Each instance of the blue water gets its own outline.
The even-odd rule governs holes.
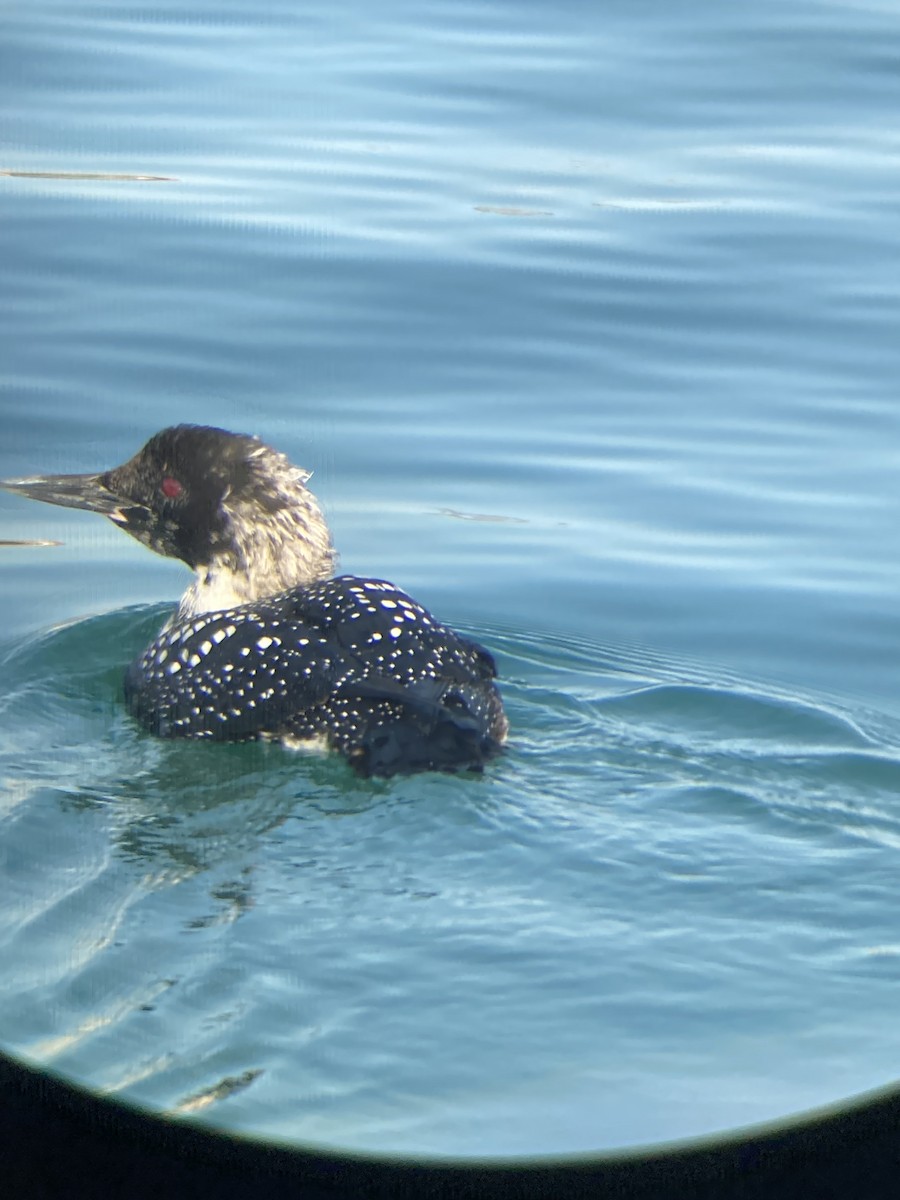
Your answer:
[[[899,1073],[900,707],[898,700],[900,283],[898,6],[887,3],[487,3],[307,4],[35,0],[3,12],[0,262],[2,331],[0,477],[112,467],[169,422],[204,421],[259,434],[314,473],[346,570],[390,578],[497,654],[512,726],[510,750],[483,778],[428,777],[361,784],[338,762],[261,746],[170,745],[147,738],[123,714],[122,669],[160,625],[187,577],[95,517],[0,495],[0,540],[61,545],[1,545],[0,1044],[94,1088],[191,1119],[285,1141],[418,1154],[509,1155],[594,1150],[698,1135],[783,1116],[893,1082]]]

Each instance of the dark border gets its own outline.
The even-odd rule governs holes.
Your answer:
[[[735,1200],[876,1200],[900,1197],[900,1089],[894,1088],[853,1100],[845,1106],[804,1116],[783,1125],[747,1131],[703,1142],[649,1148],[635,1152],[528,1162],[449,1162],[380,1158],[266,1144],[149,1113],[123,1102],[103,1098],[47,1072],[0,1054],[0,1193],[19,1200],[80,1196],[132,1200],[214,1196],[219,1200],[281,1200],[357,1200],[488,1200],[578,1200],[582,1197]]]

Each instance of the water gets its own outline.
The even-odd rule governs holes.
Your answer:
[[[170,746],[139,734],[120,707],[121,670],[159,626],[186,577],[91,515],[0,498],[0,538],[62,546],[2,546],[1,1043],[102,1091],[193,1119],[291,1142],[424,1154],[503,1155],[593,1150],[698,1135],[784,1115],[894,1081],[900,1049],[896,1018],[900,720],[895,684],[900,562],[896,497],[900,143],[894,130],[900,85],[892,52],[900,14],[892,3],[633,4],[295,5],[37,2],[3,14],[5,133],[0,159],[3,354],[0,477],[113,466],[165,424],[190,419],[258,433],[314,472],[346,570],[388,577],[497,653],[513,729],[510,751],[482,780],[427,777],[362,785],[338,762],[259,747]]]

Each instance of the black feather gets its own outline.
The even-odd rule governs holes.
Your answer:
[[[128,670],[125,685],[126,702],[133,715],[158,736],[236,741],[266,735],[303,739],[321,737],[345,755],[360,773],[385,775],[418,770],[478,769],[499,749],[506,723],[494,684],[495,662],[485,649],[441,625],[421,606],[387,581],[343,576],[228,610],[179,621],[167,627]]]

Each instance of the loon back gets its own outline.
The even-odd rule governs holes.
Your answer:
[[[195,579],[159,636],[129,668],[125,680],[125,701],[132,714],[157,736],[238,741],[272,736],[290,743],[318,741],[342,753],[362,776],[426,770],[481,769],[505,741],[508,725],[496,686],[494,661],[487,651],[440,624],[422,607],[389,582],[345,576],[331,578],[337,558],[318,502],[305,485],[310,475],[255,438],[207,427],[179,426],[161,431],[124,465],[99,475],[42,476],[0,483],[5,489],[56,504],[99,511],[155,552],[181,559],[195,570]]]
[[[320,740],[344,754],[361,775],[388,775],[416,770],[479,769],[499,748],[506,734],[506,722],[496,687],[494,661],[485,650],[436,622],[426,610],[388,582],[345,576],[267,598],[264,602],[175,622],[166,629],[129,669],[125,683],[126,700],[135,717],[160,736],[237,741],[268,735],[299,743]]]

